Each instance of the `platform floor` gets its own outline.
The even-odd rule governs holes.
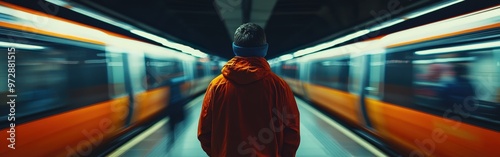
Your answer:
[[[361,157],[388,156],[375,147],[326,116],[319,112],[308,104],[301,100],[296,98],[301,116],[301,142],[297,153],[297,157],[339,157],[350,156]],[[168,118],[163,119],[139,135],[117,149],[108,155],[112,157],[136,157],[140,156],[155,157],[205,157],[207,156],[201,147],[196,135],[197,133],[198,118],[200,113],[202,101],[204,94],[186,105],[187,118],[175,134],[177,138],[173,144],[168,129]]]

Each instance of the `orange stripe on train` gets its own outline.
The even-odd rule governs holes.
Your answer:
[[[7,147],[0,147],[0,153],[3,156],[52,156],[56,157],[69,156],[76,154],[82,156],[88,155],[99,146],[111,137],[115,136],[124,125],[128,112],[128,96],[116,99],[69,111],[33,121],[16,126],[16,149],[14,150]],[[0,139],[6,139],[9,134],[0,134]],[[11,128],[7,128],[0,131],[4,133]]]

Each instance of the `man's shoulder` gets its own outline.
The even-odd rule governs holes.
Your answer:
[[[213,79],[212,80],[210,83],[210,85],[213,85],[218,84],[226,78],[221,74],[220,74]]]
[[[222,75],[224,74],[220,74],[216,76],[212,81],[216,81],[221,80],[226,78]]]
[[[223,76],[223,74],[220,74],[213,79],[212,80],[209,85],[209,87],[218,87],[222,86],[227,85],[229,81],[228,81],[226,77]]]

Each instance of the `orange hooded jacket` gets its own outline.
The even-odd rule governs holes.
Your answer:
[[[204,98],[203,105],[199,121],[198,132],[198,138],[200,141],[203,149],[209,156],[218,157],[237,157],[241,156],[264,157],[294,157],[300,143],[299,116],[299,112],[292,92],[287,83],[270,71],[270,67],[264,57],[240,57],[236,56],[225,65],[222,70],[222,74],[215,78],[209,85]]]

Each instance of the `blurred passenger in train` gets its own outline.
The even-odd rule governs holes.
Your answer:
[[[432,64],[428,66],[428,70],[426,76],[425,74],[423,79],[428,82],[438,83],[439,84],[443,85],[448,83],[453,82],[453,71],[451,66],[447,64]]]
[[[425,78],[427,81],[434,82],[438,82],[440,79],[442,75],[443,69],[441,64],[432,64],[428,66],[428,72]]]
[[[441,95],[444,105],[450,107],[456,104],[459,105],[463,105],[467,97],[471,97],[469,98],[475,97],[475,93],[474,88],[470,80],[467,78],[468,70],[466,66],[461,64],[456,64],[453,66],[453,70],[454,78],[453,82],[449,83],[446,84]]]
[[[417,81],[422,83],[416,84],[416,89],[417,89],[415,94],[418,96],[416,101],[432,107],[438,107],[438,101],[432,101],[432,99],[427,99],[430,97],[437,98],[442,91],[445,84],[443,80],[446,80],[442,78],[448,78],[450,77],[449,72],[447,77],[445,74],[445,69],[443,65],[441,64],[431,64],[429,65],[423,65],[425,66],[423,74],[420,74],[418,79]]]
[[[166,79],[169,81],[163,81],[168,83],[170,87],[170,96],[169,100],[170,100],[169,104],[167,107],[166,115],[169,117],[169,133],[170,139],[167,143],[167,150],[170,150],[175,143],[176,141],[176,136],[178,136],[180,132],[180,126],[182,126],[182,123],[185,119],[185,112],[184,107],[185,103],[180,101],[182,99],[181,92],[181,86],[184,81],[183,79],[177,79],[173,77],[175,76],[170,76]]]
[[[425,82],[425,84],[421,84],[416,87],[420,89],[420,92],[418,93],[428,96],[436,97],[440,95],[437,95],[442,92],[443,88],[445,85],[454,81],[454,78],[452,66],[448,64],[443,64],[439,63],[441,64],[431,64],[426,66],[426,69],[425,74],[420,74],[418,80],[418,81],[423,82]]]
[[[291,89],[285,82],[271,71],[268,63],[265,58],[268,47],[264,30],[256,24],[248,23],[240,26],[236,31],[234,36],[233,51],[236,56],[229,61],[222,69],[222,73],[211,82],[206,92],[199,121],[198,138],[204,151],[210,156],[219,157],[254,156],[294,157],[300,143],[299,122],[299,112]]]

